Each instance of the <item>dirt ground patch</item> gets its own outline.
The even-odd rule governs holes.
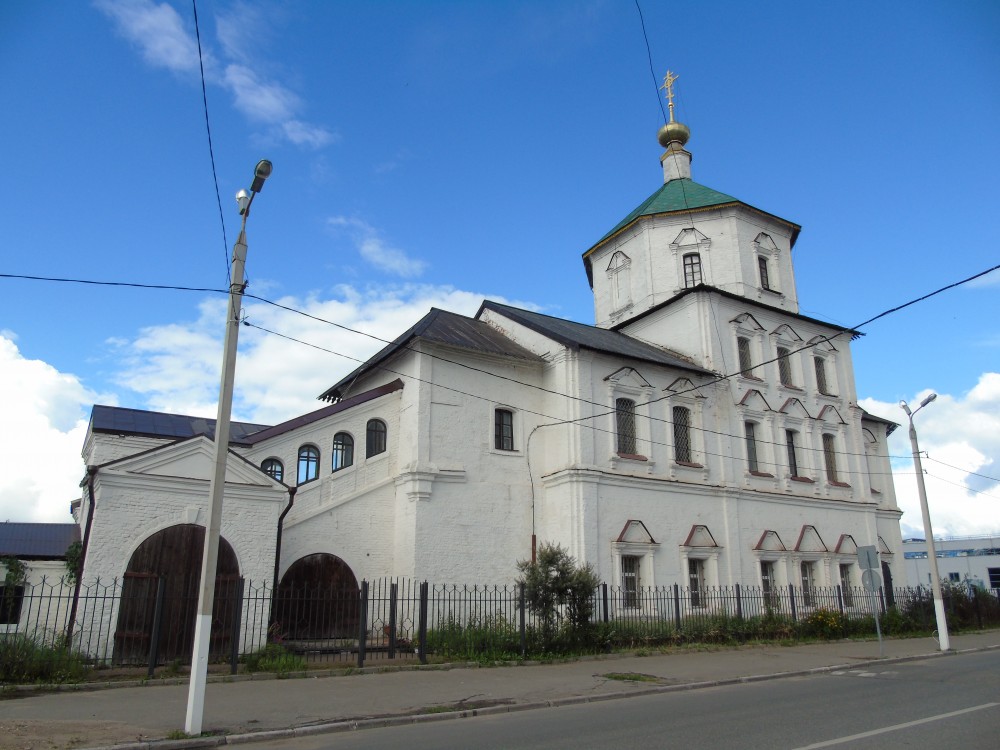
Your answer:
[[[129,728],[126,723],[105,721],[17,720],[0,720],[0,750],[58,750],[116,744],[122,742],[148,740],[149,736],[139,735],[130,737],[125,735]]]

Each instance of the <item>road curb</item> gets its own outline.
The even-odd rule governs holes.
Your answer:
[[[334,721],[280,729],[193,738],[154,740],[82,748],[78,750],[182,750],[229,745],[238,745],[308,736],[444,721],[599,702],[629,698],[783,679],[913,661],[1000,649],[1000,644],[957,650],[862,660],[855,662],[796,670],[668,685],[658,685],[627,691],[617,691],[581,696],[569,696],[552,700],[505,704],[472,709],[409,714],[365,719]]]

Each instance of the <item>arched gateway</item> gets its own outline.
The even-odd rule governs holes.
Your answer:
[[[360,588],[352,569],[341,559],[331,554],[318,553],[306,556],[294,562],[285,573],[277,589],[271,631],[286,640],[323,640],[358,637]]]
[[[200,584],[205,528],[195,524],[181,524],[161,530],[144,540],[130,558],[124,577],[115,635],[114,663],[147,663],[156,623],[158,589],[162,589],[157,661],[161,663],[177,660],[187,662],[191,658]],[[239,567],[232,546],[220,536],[209,658],[221,658],[229,652],[240,587]]]

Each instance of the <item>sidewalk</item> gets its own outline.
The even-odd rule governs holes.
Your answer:
[[[885,659],[880,661],[878,641],[827,643],[791,646],[769,645],[639,656],[610,655],[557,664],[480,668],[475,666],[429,667],[386,672],[369,671],[341,676],[212,682],[207,686],[204,728],[217,736],[156,743],[184,728],[188,683],[146,686],[66,691],[0,700],[0,749],[9,750],[75,749],[127,745],[132,748],[181,748],[211,746],[310,733],[327,732],[418,720],[417,715],[443,719],[493,712],[506,712],[574,702],[599,700],[843,668],[878,667],[895,661],[942,655],[932,638],[884,641]],[[1000,631],[952,636],[952,647],[956,652],[1000,648]],[[643,680],[625,680],[608,675],[644,675]]]

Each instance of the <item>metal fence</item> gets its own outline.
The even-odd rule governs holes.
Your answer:
[[[382,660],[427,660],[429,655],[446,658],[517,658],[561,647],[540,637],[542,622],[527,601],[524,585],[441,585],[396,578],[362,581],[358,588],[312,585],[278,590],[234,577],[219,577],[209,646],[212,660],[236,671],[240,662],[275,643],[310,664],[344,662],[361,666]],[[876,612],[890,631],[934,629],[933,603],[928,588],[911,588],[871,591],[860,588],[730,586],[689,588],[676,585],[636,589],[600,584],[592,595],[587,639],[571,642],[576,651],[699,640],[741,640],[808,636],[812,625],[825,627],[824,635],[847,635],[874,623]],[[74,658],[90,667],[146,667],[151,675],[157,666],[180,667],[190,663],[197,598],[182,577],[138,576],[107,582],[97,581],[78,587],[63,579],[0,589],[0,661],[9,661],[28,646],[50,659]],[[956,628],[1000,626],[1000,591],[948,586],[945,591],[949,620]],[[555,612],[559,632],[566,632],[564,607]]]

